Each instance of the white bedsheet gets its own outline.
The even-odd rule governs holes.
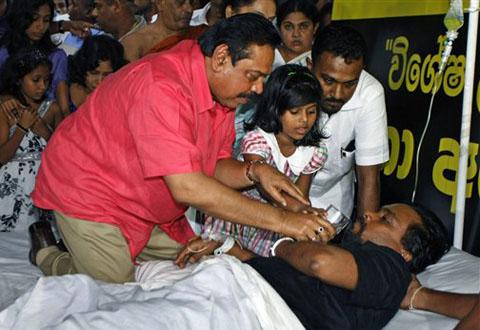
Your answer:
[[[145,264],[137,270],[137,276],[141,281],[141,285],[115,285],[96,281],[85,275],[74,275],[58,277],[41,277],[40,270],[29,264],[27,258],[29,245],[24,234],[0,233],[0,314],[0,329],[185,329],[302,329],[297,319],[274,290],[251,268],[228,256],[208,260],[200,264],[190,266],[184,270],[179,270],[169,262]],[[432,266],[419,276],[422,284],[439,289],[475,293],[480,292],[480,259],[453,248],[438,264]],[[416,311],[400,311],[387,326],[388,330],[407,329],[434,330],[452,328],[458,321],[431,313]]]
[[[2,287],[8,294],[4,296],[2,289],[2,306],[8,307],[0,313],[0,328],[7,329],[205,329],[302,329],[301,324],[285,303],[260,275],[250,267],[231,257],[212,258],[180,270],[171,261],[146,263],[139,268],[137,272],[140,283],[117,285],[96,281],[85,275],[73,275],[54,277],[41,277],[37,280],[39,273],[36,268],[27,264],[28,243],[18,247],[16,257],[23,258],[24,262],[12,258],[0,259],[8,264],[6,269],[2,265],[0,279]],[[15,296],[27,291],[11,305]]]
[[[19,232],[6,233],[0,232],[0,310],[2,310],[11,304],[22,294],[34,285],[38,279],[42,274],[38,268],[31,265],[28,261],[29,242],[26,232]]]

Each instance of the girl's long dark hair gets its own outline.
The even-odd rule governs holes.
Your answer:
[[[86,87],[85,79],[88,71],[95,70],[98,66],[100,61],[110,61],[112,69],[115,72],[128,62],[124,58],[124,49],[121,43],[111,37],[104,35],[98,35],[96,36],[86,38],[81,48],[73,55],[68,57],[69,84],[76,83]]]
[[[22,103],[27,106],[26,101],[22,93],[20,85],[23,77],[31,72],[40,65],[46,65],[50,72],[52,65],[46,54],[42,50],[31,46],[20,50],[15,53],[7,59],[0,72],[0,95],[10,95],[16,98]]]
[[[53,18],[53,8],[54,8],[52,0],[15,0],[12,3],[7,16],[7,21],[9,28],[0,41],[0,45],[5,46],[7,49],[10,55],[13,54],[20,49],[25,48],[32,44],[25,31],[33,23],[35,15],[37,14],[40,7],[46,4],[50,7],[51,21]],[[48,29],[43,36],[42,39],[35,43],[36,47],[49,54],[53,51],[55,47],[50,38],[50,33]]]
[[[300,146],[318,146],[320,139],[323,138],[318,127],[318,122],[320,115],[320,106],[321,92],[320,85],[316,77],[306,68],[302,66],[294,64],[288,64],[279,67],[273,71],[268,80],[265,87],[264,92],[261,97],[252,120],[244,125],[247,131],[258,127],[269,133],[277,134],[282,131],[281,116],[289,109],[302,106],[314,102],[317,106],[317,119],[310,131],[306,134],[302,140],[295,141],[295,145]]]

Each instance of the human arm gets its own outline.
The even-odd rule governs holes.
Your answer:
[[[66,53],[63,49],[55,48],[49,55],[49,59],[52,63],[51,76],[51,86],[47,91],[47,95],[48,99],[56,100],[60,107],[64,116],[65,117],[70,114],[69,103],[69,89],[67,84],[68,74],[68,61]]]
[[[455,330],[466,330],[475,329],[480,323],[480,296],[479,296],[474,306],[468,314],[462,318],[460,322],[456,326]]]
[[[355,156],[356,170],[358,181],[357,204],[357,214],[361,215],[366,211],[378,211],[380,196],[380,172],[383,164],[387,162],[389,158],[389,149],[387,125],[387,119],[385,99],[383,88],[377,80],[365,72],[361,74],[366,76],[364,80],[364,86],[360,92],[366,101],[358,111],[358,115],[355,121],[354,133],[355,145]]]
[[[275,255],[280,258],[285,260],[292,266],[304,274],[317,278],[327,284],[351,290],[356,288],[358,280],[358,268],[354,256],[348,251],[336,246],[318,242],[295,242],[283,241],[275,248]],[[327,242],[333,235],[330,237],[326,237]]]
[[[199,235],[189,241],[178,254],[176,259],[175,264],[181,268],[185,267],[188,262],[193,263],[198,261],[204,256],[213,254],[214,250],[221,246],[224,243],[222,242],[206,239],[202,239]],[[244,261],[248,260],[254,257],[256,255],[250,251],[239,246],[237,242],[235,242],[233,247],[226,253],[233,256],[237,257],[239,260]]]
[[[253,163],[249,166],[249,161],[264,160],[259,155],[253,156],[249,158],[246,156],[246,161],[242,162],[229,158],[218,160],[215,171],[215,178],[224,184],[235,189],[241,189],[255,184],[247,176],[247,168],[251,177],[274,200],[280,204],[285,205],[286,201],[281,192],[283,192],[307,206],[310,203],[306,200],[298,187],[287,177],[278,171],[270,165],[257,162]]]
[[[356,168],[358,184],[357,210],[357,214],[362,215],[365,211],[369,211],[374,212],[378,210],[380,206],[380,175],[381,165],[361,166],[357,165]]]
[[[70,113],[69,102],[69,93],[68,91],[69,89],[67,84],[66,81],[60,81],[57,86],[56,91],[56,100],[61,110],[63,117],[67,117]]]
[[[299,202],[299,201],[282,192],[282,195],[286,201],[286,206],[284,206],[285,209],[291,211],[296,212],[300,212],[305,211],[319,214],[323,213],[321,209],[317,209]],[[309,191],[312,179],[312,174],[301,174],[295,183],[295,185],[299,188],[303,195],[308,201]]]
[[[34,125],[38,118],[33,110],[29,108],[18,111],[17,108],[10,108],[2,107],[0,114],[0,164],[8,163],[13,157],[20,144],[23,139],[24,135],[29,132],[22,129],[28,130]],[[12,136],[9,136],[10,128],[13,125],[18,123],[23,129],[17,126]],[[9,103],[13,105],[15,103]]]
[[[83,39],[90,35],[90,30],[93,26],[93,24],[85,21],[74,20],[76,21],[59,21],[50,23],[50,33],[53,34],[58,33],[62,33],[66,31],[70,31],[73,34]]]
[[[424,287],[421,287],[420,283],[414,275],[400,307],[403,309],[409,309],[410,305],[414,309],[426,310],[432,312],[444,315],[452,318],[461,319],[465,319],[464,324],[467,324],[475,319],[475,310],[479,310],[480,295],[476,294],[464,294],[440,291]],[[476,320],[480,322],[480,314],[476,313]],[[468,329],[467,327],[463,329]]]
[[[190,205],[214,217],[220,218],[232,222],[273,231],[284,235],[293,237],[299,240],[315,239],[316,235],[315,231],[321,226],[331,228],[330,224],[325,220],[318,216],[313,214],[302,214],[290,212],[251,199],[217,181],[216,179],[207,176],[199,172],[194,173],[178,174],[165,176],[164,179],[175,200],[179,203]]]
[[[266,199],[283,206],[287,207],[289,203],[287,201],[289,195],[291,196],[290,200],[297,200],[299,205],[308,206],[309,202],[304,193],[293,183],[291,179],[278,170],[275,166],[271,166],[272,162],[272,150],[267,141],[267,137],[263,131],[259,129],[255,129],[246,133],[241,142],[241,151],[244,161],[245,170],[243,175],[231,176],[231,170],[219,162],[217,165],[215,176],[222,182],[236,189],[244,188],[255,184],[257,190],[261,192]],[[234,179],[247,177],[246,186],[244,180],[235,183]],[[226,164],[236,162],[232,160],[221,161]],[[264,171],[263,175],[260,170]],[[261,177],[266,174],[266,177]]]

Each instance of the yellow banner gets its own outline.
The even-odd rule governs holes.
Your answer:
[[[446,13],[449,7],[450,0],[335,0],[334,3],[332,17],[333,20],[345,20],[364,19],[377,18],[398,17],[413,16],[436,15],[441,15]],[[469,0],[464,0],[463,3],[464,8],[469,8]]]

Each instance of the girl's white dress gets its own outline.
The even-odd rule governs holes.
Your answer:
[[[24,136],[12,159],[7,163],[0,166],[0,231],[26,231],[29,225],[39,219],[41,211],[33,205],[30,196],[35,184],[35,178],[39,168],[41,154],[47,143],[45,139],[30,131]],[[46,114],[52,102],[51,100],[45,100],[40,106],[38,110],[39,117],[43,117]],[[11,126],[9,133],[11,137],[17,127]]]

